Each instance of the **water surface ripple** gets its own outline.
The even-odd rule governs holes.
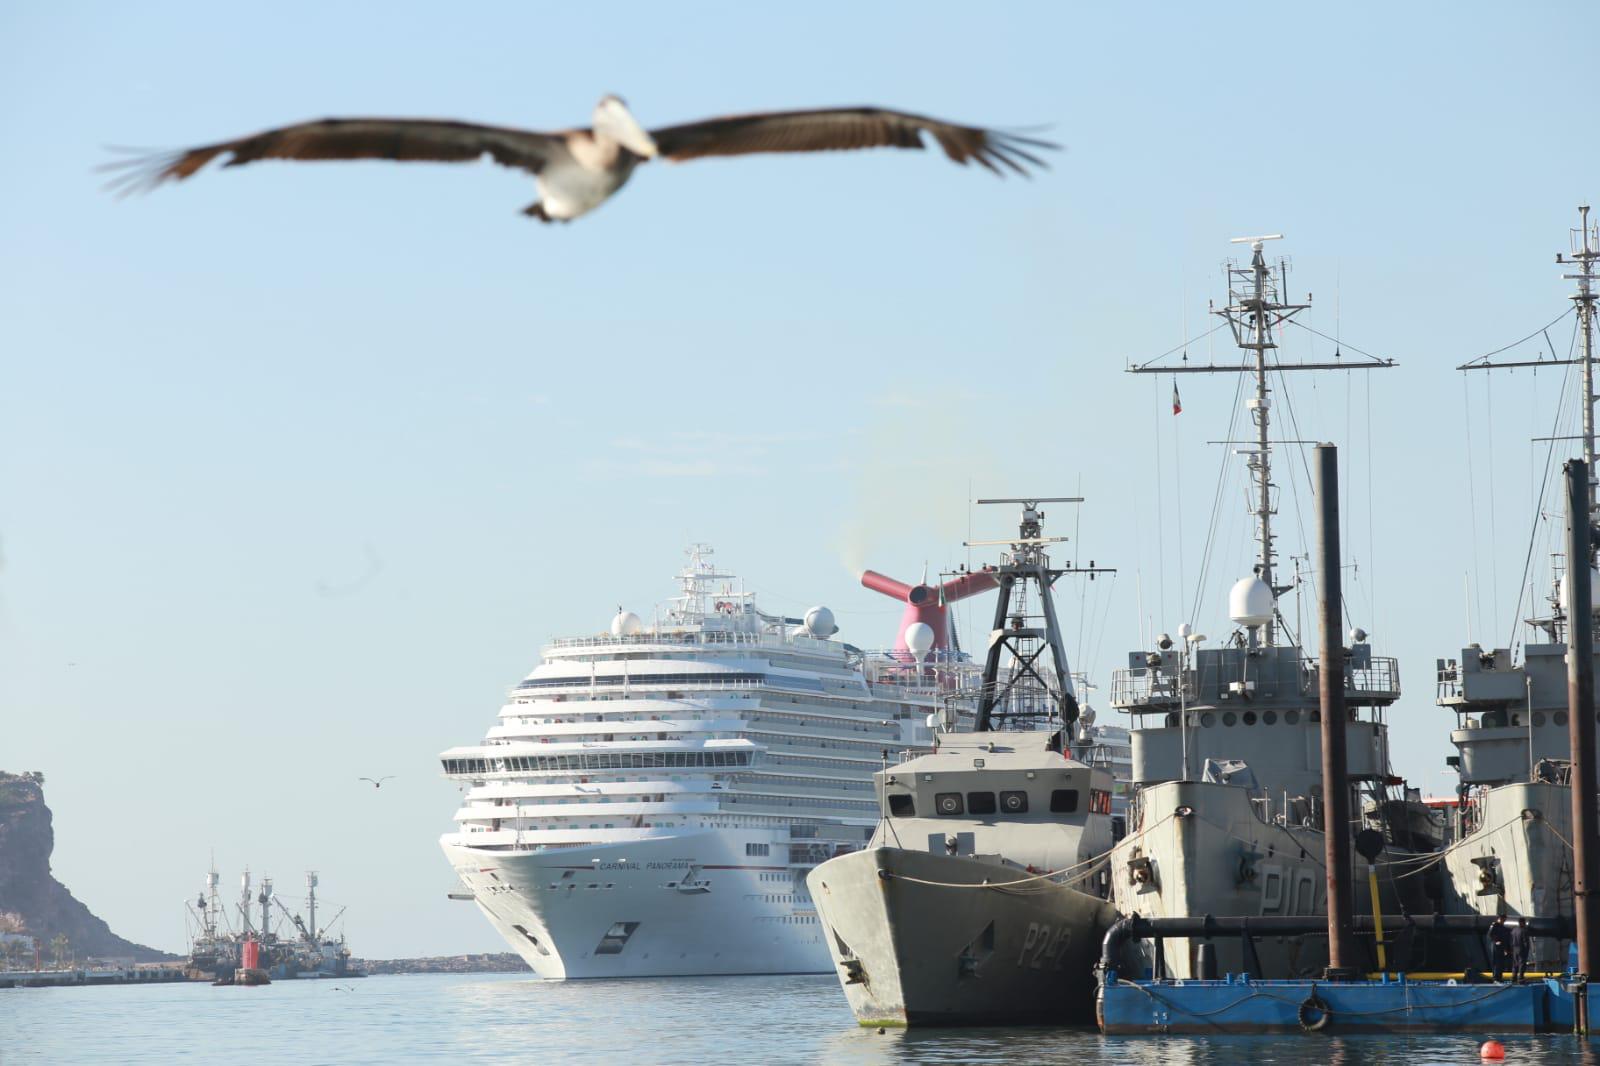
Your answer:
[[[544,983],[522,975],[380,976],[358,981],[282,982],[263,988],[214,988],[206,985],[0,990],[0,1064],[222,1062],[318,1064],[421,1062],[692,1064],[746,1063],[937,1064],[973,1063],[1116,1064],[1120,1066],[1278,1066],[1282,1064],[1389,1064],[1393,1066],[1476,1063],[1479,1037],[1473,1035],[1412,1037],[1103,1037],[1091,1030],[1049,1028],[889,1031],[883,1035],[856,1026],[832,977],[708,978]],[[1581,1053],[1570,1038],[1507,1037],[1507,1063],[1600,1063],[1596,1050]]]

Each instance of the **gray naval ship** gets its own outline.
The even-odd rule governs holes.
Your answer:
[[[1524,620],[1534,633],[1517,656],[1511,648],[1486,649],[1475,643],[1461,650],[1459,657],[1439,660],[1437,702],[1457,714],[1457,726],[1450,738],[1458,753],[1447,761],[1459,772],[1458,801],[1450,815],[1456,840],[1445,858],[1450,911],[1530,917],[1574,916],[1570,775],[1571,766],[1566,655],[1569,617],[1565,579],[1558,571],[1574,564],[1559,555],[1547,599],[1548,613]],[[1575,365],[1579,368],[1582,449],[1592,471],[1595,458],[1593,337],[1596,294],[1594,265],[1600,258],[1600,231],[1588,221],[1588,207],[1583,205],[1568,256],[1556,259],[1576,268],[1577,291],[1573,298],[1580,344],[1577,360],[1538,359],[1536,366]],[[1567,943],[1545,938],[1533,943],[1530,967],[1535,970],[1562,969],[1566,963]],[[1528,366],[1527,362],[1492,362],[1487,356],[1457,368],[1466,371]],[[1596,514],[1594,485],[1590,483],[1591,524]],[[1596,566],[1594,551],[1577,565]],[[1486,960],[1468,958],[1465,964],[1482,966]]]
[[[1262,247],[1267,238],[1252,238],[1249,266],[1229,265],[1229,305],[1216,313],[1226,318],[1246,359],[1238,365],[1135,366],[1135,372],[1243,372],[1254,386],[1245,403],[1255,433],[1233,444],[1246,458],[1257,551],[1252,574],[1236,582],[1228,595],[1232,632],[1212,646],[1186,622],[1151,648],[1130,653],[1127,668],[1114,673],[1110,703],[1131,716],[1133,792],[1127,829],[1111,855],[1112,894],[1119,913],[1146,917],[1301,916],[1326,914],[1318,662],[1301,647],[1278,603],[1299,581],[1279,582],[1272,518],[1276,513],[1269,376],[1297,370],[1381,368],[1390,361],[1344,357],[1335,363],[1285,362],[1277,358],[1275,337],[1304,305],[1284,302],[1285,267],[1269,267]],[[1362,802],[1350,804],[1384,840],[1375,860],[1382,912],[1433,910],[1424,876],[1403,876],[1437,847],[1420,797],[1394,790],[1383,711],[1401,696],[1397,660],[1374,654],[1362,630],[1354,629],[1346,656],[1345,688],[1349,776]],[[1218,970],[1272,978],[1319,973],[1327,964],[1326,939],[1310,936],[1213,940]],[[1196,940],[1173,939],[1161,946],[1139,945],[1126,968],[1170,978],[1200,977]],[[1369,900],[1369,869],[1357,863],[1358,900]]]
[[[1051,597],[1051,586],[1063,573],[1096,573],[1095,566],[1052,568],[1044,547],[1065,539],[1042,536],[1040,504],[1051,500],[979,500],[1023,505],[1021,528],[996,569],[1000,591],[979,690],[951,693],[932,751],[874,775],[882,819],[866,849],[822,863],[806,878],[847,998],[862,1025],[964,1025],[1093,1020],[1094,966],[1102,937],[1117,915],[1104,896],[1104,858],[1112,843],[1113,775],[1074,756],[1074,743],[1088,739],[1079,732],[1078,706]],[[975,729],[967,734],[954,732],[962,707],[974,707]]]

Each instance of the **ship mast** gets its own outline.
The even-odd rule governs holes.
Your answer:
[[[1272,329],[1310,304],[1289,305],[1280,301],[1280,285],[1267,265],[1263,250],[1264,241],[1281,239],[1281,234],[1252,238],[1235,238],[1232,243],[1250,242],[1253,257],[1248,268],[1229,266],[1229,305],[1216,313],[1228,321],[1238,347],[1254,353],[1255,395],[1246,403],[1256,427],[1255,452],[1247,459],[1255,479],[1255,514],[1258,545],[1257,574],[1276,596],[1284,592],[1273,582],[1274,550],[1271,523],[1273,513],[1271,469],[1270,406],[1266,353],[1277,347]],[[1269,648],[1276,643],[1276,619],[1262,626],[1262,639]]]
[[[1271,400],[1268,372],[1367,369],[1395,366],[1393,359],[1344,360],[1337,350],[1333,362],[1284,363],[1275,359],[1269,365],[1268,352],[1278,348],[1274,330],[1312,304],[1286,302],[1282,296],[1287,287],[1287,262],[1281,258],[1275,268],[1268,265],[1263,249],[1266,241],[1283,239],[1281,234],[1234,238],[1229,243],[1251,245],[1251,259],[1247,267],[1228,263],[1229,302],[1226,307],[1211,311],[1229,324],[1237,347],[1249,354],[1243,365],[1189,365],[1186,352],[1183,365],[1158,365],[1155,360],[1128,368],[1130,373],[1248,373],[1254,378],[1254,393],[1245,401],[1256,431],[1252,440],[1214,442],[1247,447],[1247,462],[1252,480],[1251,511],[1256,523],[1257,558],[1254,568],[1259,579],[1271,589],[1274,599],[1294,586],[1274,584],[1275,554],[1272,521],[1275,511],[1272,471]],[[1249,639],[1269,647],[1277,645],[1278,619],[1275,609],[1272,618],[1257,631],[1252,628]]]
[[[1596,263],[1600,261],[1600,224],[1591,224],[1589,220],[1590,205],[1582,204],[1578,207],[1580,225],[1570,231],[1570,252],[1556,254],[1557,264],[1576,266],[1577,272],[1562,275],[1563,279],[1577,281],[1577,290],[1571,297],[1578,316],[1579,354],[1577,359],[1547,359],[1492,362],[1486,356],[1456,367],[1460,371],[1579,365],[1581,381],[1581,432],[1578,438],[1589,473],[1588,492],[1588,510],[1591,526],[1595,523],[1597,500],[1595,465],[1595,403],[1594,342],[1597,291]],[[1589,563],[1592,568],[1596,562],[1596,547],[1591,543]],[[1555,437],[1550,440],[1572,440],[1572,437]]]
[[[1600,233],[1588,223],[1589,205],[1579,205],[1580,225],[1572,234],[1570,258],[1564,259],[1558,252],[1557,263],[1568,262],[1577,265],[1578,273],[1562,275],[1564,279],[1578,281],[1578,290],[1571,298],[1576,305],[1581,340],[1582,404],[1582,433],[1583,455],[1588,472],[1588,518],[1593,525],[1596,501],[1595,455],[1593,338],[1596,294],[1594,264],[1600,257]],[[1591,543],[1590,560],[1592,566],[1595,549]]]

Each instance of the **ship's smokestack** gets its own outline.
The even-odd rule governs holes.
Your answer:
[[[898,629],[895,651],[911,656],[905,637],[907,627],[918,622],[928,625],[934,632],[934,652],[936,656],[953,652],[948,623],[948,604],[996,588],[997,580],[989,567],[980,570],[958,576],[937,586],[922,583],[910,585],[871,570],[864,571],[860,578],[863,586],[906,604]]]

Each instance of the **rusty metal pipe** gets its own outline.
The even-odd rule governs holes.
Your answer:
[[[1345,699],[1339,525],[1337,450],[1331,443],[1316,446],[1317,459],[1315,492],[1318,514],[1317,559],[1320,627],[1319,682],[1327,911],[1330,974],[1353,974],[1358,961],[1351,932],[1354,913],[1351,885],[1350,791],[1347,764],[1347,729]]]

